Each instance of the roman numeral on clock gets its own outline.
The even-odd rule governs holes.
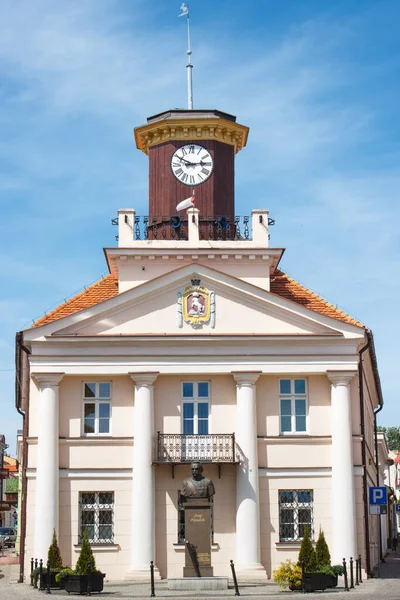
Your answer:
[[[201,173],[204,173],[205,175],[209,175],[210,171],[209,169],[202,168]]]

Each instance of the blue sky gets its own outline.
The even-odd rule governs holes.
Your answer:
[[[398,110],[400,86],[399,0],[337,0],[227,1],[192,0],[190,4],[192,30],[195,108],[215,108],[237,115],[238,121],[251,127],[248,146],[236,159],[236,214],[248,214],[252,208],[268,208],[277,222],[271,233],[271,245],[287,249],[281,266],[287,273],[368,325],[374,333],[385,404],[379,420],[382,425],[400,425],[396,408],[400,329],[398,316],[399,278],[400,123]],[[186,21],[178,18],[180,0],[85,0],[62,2],[47,0],[2,0],[0,7],[0,203],[1,209],[0,386],[1,430],[14,452],[16,430],[22,425],[14,407],[14,334],[48,310],[107,273],[102,248],[114,244],[116,231],[109,222],[121,207],[135,207],[140,214],[147,214],[147,157],[134,147],[132,128],[145,122],[146,117],[172,107],[186,107]]]

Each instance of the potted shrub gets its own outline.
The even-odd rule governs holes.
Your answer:
[[[312,572],[316,570],[317,564],[316,555],[310,536],[310,532],[308,527],[305,527],[303,537],[299,554],[298,559],[298,566],[304,565],[304,572]]]
[[[316,543],[315,554],[316,552],[316,560],[318,567],[321,566],[330,565],[331,560],[329,548],[327,543],[323,532],[321,528],[320,529],[318,539]]]
[[[52,542],[49,547],[46,567],[43,568],[40,580],[40,587],[43,588],[47,587],[48,583],[48,577],[50,577],[50,588],[59,588],[60,586],[56,579],[56,575],[61,571],[63,567],[62,563],[62,559],[58,545],[57,540],[56,532],[54,529],[53,534]],[[51,566],[50,567],[50,572],[48,575],[47,569],[47,565]]]
[[[63,578],[65,581],[64,588],[68,593],[73,592],[81,594],[86,593],[89,585],[92,592],[101,592],[103,589],[103,582],[105,575],[96,569],[95,560],[88,537],[88,532],[86,528],[83,535],[80,553],[73,573],[68,573]]]
[[[299,562],[304,561],[303,587],[305,592],[320,590],[324,590],[329,587],[335,587],[337,584],[337,578],[333,570],[330,565],[330,553],[323,531],[320,529],[315,551],[311,542],[308,529],[305,530],[301,549],[299,555]]]
[[[274,582],[280,586],[281,590],[285,590],[288,588],[293,591],[302,589],[301,582],[302,584],[302,574],[301,567],[289,560],[285,560],[287,561],[282,562],[279,568],[273,571],[273,578]]]

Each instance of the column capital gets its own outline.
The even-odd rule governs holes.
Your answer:
[[[31,373],[32,377],[40,386],[40,388],[58,386],[58,385],[64,377],[65,373]]]
[[[149,386],[153,385],[159,374],[159,372],[141,372],[139,373],[129,373],[129,375],[132,379],[134,381],[135,385],[144,386]]]
[[[239,385],[250,386],[255,384],[262,373],[261,371],[238,372],[232,371],[231,373],[238,386]]]
[[[333,385],[342,385],[347,386],[356,374],[356,371],[327,371],[326,374],[328,378]]]

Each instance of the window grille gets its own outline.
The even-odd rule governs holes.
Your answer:
[[[178,543],[185,543],[185,513],[183,505],[183,498],[178,490]],[[211,538],[213,544],[214,542],[214,515],[213,504],[213,500],[211,497],[211,509],[210,507],[211,515]]]
[[[80,492],[80,520],[79,543],[81,543],[85,529],[88,529],[88,535],[90,543],[113,543],[114,537],[114,492]]]
[[[304,532],[307,526],[309,530],[311,540],[314,539],[313,514],[313,490],[279,490],[279,510],[280,532],[280,541],[292,541],[301,540],[304,536]]]

